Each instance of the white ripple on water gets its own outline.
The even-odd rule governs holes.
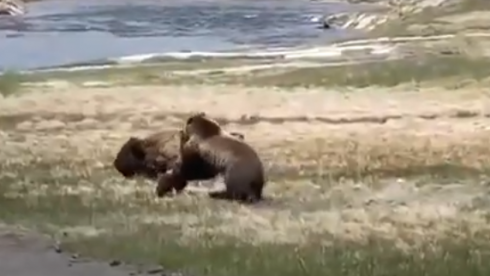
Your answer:
[[[233,1],[225,5],[219,1],[210,1],[198,5],[192,1],[164,1],[146,0],[128,8],[124,3],[99,0],[87,0],[82,4],[57,0],[50,0],[30,4],[30,12],[18,23],[1,24],[0,37],[6,36],[5,43],[0,44],[0,52],[14,53],[3,58],[0,67],[21,70],[61,67],[84,64],[101,65],[101,60],[107,63],[136,63],[156,59],[231,58],[292,58],[301,54],[288,53],[269,49],[273,47],[294,47],[298,45],[323,43],[331,39],[343,37],[343,32],[317,30],[312,22],[318,20],[318,16],[326,11],[333,12],[343,8],[335,4],[317,4],[306,2],[268,0],[259,2]],[[242,53],[245,46],[249,48],[255,47],[256,53]],[[241,51],[234,53],[222,53],[223,50]],[[325,53],[320,55],[329,56],[338,54]],[[50,40],[49,47],[43,42]],[[262,48],[268,48],[266,52],[261,52]]]
[[[394,47],[390,45],[376,44],[372,45],[363,45],[343,46],[339,47],[334,45],[325,47],[317,47],[308,49],[298,50],[267,51],[265,52],[212,52],[189,52],[159,53],[136,55],[132,55],[113,59],[111,60],[121,64],[126,63],[139,63],[147,61],[151,59],[160,58],[190,59],[191,58],[272,58],[287,59],[322,58],[328,58],[341,57],[345,51],[369,51],[371,55],[381,55],[390,53]]]
[[[124,65],[135,65],[151,61],[187,60],[192,59],[266,59],[289,60],[310,60],[330,62],[343,57],[346,52],[365,52],[367,56],[376,57],[380,57],[387,56],[395,50],[396,46],[385,44],[369,44],[367,45],[351,45],[345,46],[335,45],[296,50],[287,50],[244,52],[181,52],[155,53],[135,55],[131,55],[103,60],[94,61],[93,64],[89,62],[64,66],[63,68],[58,67],[29,71],[24,72],[69,71],[80,71],[84,70],[109,68]]]

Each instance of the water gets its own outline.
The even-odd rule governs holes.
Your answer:
[[[213,1],[193,0],[88,0],[84,1],[66,0],[47,0],[28,5],[28,14],[20,18],[0,18],[0,70],[12,69],[20,70],[62,65],[139,54],[190,51],[204,51],[213,52],[237,50],[303,46],[324,43],[330,40],[350,35],[344,31],[320,29],[314,19],[326,14],[347,10],[351,8],[347,5],[294,0],[217,0]]]

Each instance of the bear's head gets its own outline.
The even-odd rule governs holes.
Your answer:
[[[201,139],[205,139],[216,135],[220,135],[222,133],[222,129],[220,125],[214,120],[208,117],[204,112],[201,112],[196,114],[189,117],[186,122],[184,134],[187,138],[194,136]]]
[[[130,137],[123,145],[117,154],[113,164],[117,171],[126,178],[131,178],[137,175],[141,175],[153,179],[157,177],[158,172],[164,164],[163,160],[157,160],[158,156],[150,156],[145,147],[145,141],[142,139],[134,137]]]

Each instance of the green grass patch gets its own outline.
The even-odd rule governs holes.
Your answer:
[[[430,56],[430,57],[407,59],[364,64],[348,65],[314,68],[304,68],[291,70],[276,74],[263,74],[259,73],[227,78],[224,82],[229,83],[237,83],[255,86],[306,87],[320,87],[339,86],[366,87],[374,85],[381,86],[393,86],[405,83],[415,82],[416,83],[435,80],[443,80],[448,78],[457,77],[461,79],[471,79],[479,81],[490,76],[490,60],[485,58],[471,59],[467,57],[457,56]]]
[[[470,79],[476,82],[490,77],[490,60],[482,57],[476,58],[456,54],[447,56],[435,55],[425,55],[415,58],[348,65],[330,66],[286,69],[282,68],[247,71],[236,74],[229,74],[218,69],[213,71],[196,74],[174,74],[171,69],[165,73],[154,74],[148,69],[106,69],[82,72],[49,73],[29,76],[31,80],[62,79],[74,82],[101,81],[108,82],[112,85],[166,85],[227,84],[265,87],[269,86],[284,87],[324,87],[347,86],[351,87],[386,86],[394,86],[406,83],[419,83],[429,81],[460,80]]]
[[[7,96],[12,95],[18,93],[21,89],[22,84],[25,80],[25,78],[20,74],[13,71],[7,71],[0,75],[0,94]]]
[[[43,82],[49,80],[62,80],[77,83],[81,83],[93,81],[102,81],[121,85],[138,84],[152,84],[164,82],[171,84],[181,84],[180,78],[172,73],[176,71],[191,72],[197,70],[219,70],[223,68],[232,67],[236,65],[258,64],[262,61],[253,60],[231,59],[206,59],[200,60],[190,59],[192,60],[156,62],[152,63],[126,66],[118,66],[107,68],[100,68],[71,71],[49,71],[33,73],[25,76],[32,82]],[[188,82],[192,82],[193,76],[183,78]]]
[[[490,264],[485,261],[490,255],[489,232],[484,229],[476,231],[462,224],[444,234],[438,239],[417,240],[409,237],[410,225],[400,227],[397,239],[372,232],[367,228],[358,234],[365,238],[350,240],[340,239],[322,231],[316,232],[313,225],[302,241],[251,243],[233,236],[212,231],[217,224],[223,223],[221,215],[236,213],[236,216],[253,213],[251,218],[260,219],[263,209],[279,207],[241,207],[231,203],[218,203],[203,199],[198,200],[185,198],[155,201],[150,189],[140,188],[149,184],[142,181],[126,184],[111,168],[102,169],[84,168],[82,164],[57,161],[44,161],[27,163],[2,163],[0,181],[0,220],[13,224],[21,224],[62,237],[62,248],[84,255],[109,260],[117,259],[134,263],[160,264],[167,270],[180,271],[199,276],[255,276],[259,275],[280,276],[310,275],[315,276],[386,276],[390,275],[405,276],[458,276],[462,275],[485,276],[490,273]],[[291,222],[300,221],[302,209],[294,208],[289,215]],[[123,195],[120,191],[132,185],[136,190]],[[327,202],[323,202],[323,207],[316,211],[325,211],[332,207]],[[275,213],[288,211],[280,208],[269,210]],[[267,220],[268,223],[277,224],[275,220]],[[243,208],[249,208],[247,212],[243,213]],[[149,215],[152,219],[142,220]],[[69,187],[74,190],[62,190]]]
[[[393,247],[390,242],[372,239],[366,244],[345,243],[341,242],[323,246],[319,244],[312,243],[299,246],[271,244],[255,246],[230,240],[221,241],[217,244],[210,240],[184,246],[178,245],[159,228],[124,236],[107,235],[99,238],[74,242],[69,246],[92,254],[96,254],[100,257],[119,256],[123,259],[132,259],[136,251],[144,255],[138,255],[160,263],[164,268],[186,272],[191,275],[214,276],[253,276],[257,275],[286,276],[308,275],[317,276],[386,276],[390,275],[405,276],[413,276],[428,275],[432,276],[489,275],[490,267],[483,259],[490,257],[489,245],[481,245],[470,242],[466,244],[452,242],[448,240],[429,245],[414,252],[406,253]],[[134,240],[139,242],[120,244],[121,240]],[[440,246],[442,249],[434,250],[432,246]]]

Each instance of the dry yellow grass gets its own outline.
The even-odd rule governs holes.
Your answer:
[[[440,246],[437,241],[448,239],[462,243],[489,232],[487,202],[488,186],[479,175],[489,169],[490,142],[489,103],[485,90],[475,87],[470,89],[446,91],[434,88],[411,89],[406,87],[356,90],[348,92],[314,89],[289,90],[248,88],[235,86],[161,87],[144,87],[119,88],[71,88],[29,92],[18,96],[0,99],[0,163],[3,199],[14,214],[4,211],[3,216],[7,221],[69,233],[69,236],[90,238],[147,233],[162,243],[170,236],[181,245],[188,246],[206,238],[223,236],[254,244],[330,245],[341,241],[368,244],[375,238],[390,242],[393,248],[407,253],[433,244],[434,251]],[[222,185],[220,180],[190,186],[188,193],[174,198],[156,199],[153,193],[154,185],[150,181],[125,180],[112,169],[111,161],[119,146],[131,135],[142,135],[162,129],[175,130],[180,126],[187,115],[202,110],[226,123],[227,129],[245,133],[246,139],[257,148],[266,162],[270,180],[265,193],[272,200],[259,206],[247,206],[210,200],[205,193]],[[419,178],[427,175],[466,176],[455,180]],[[144,246],[156,246],[157,242],[150,242]]]

